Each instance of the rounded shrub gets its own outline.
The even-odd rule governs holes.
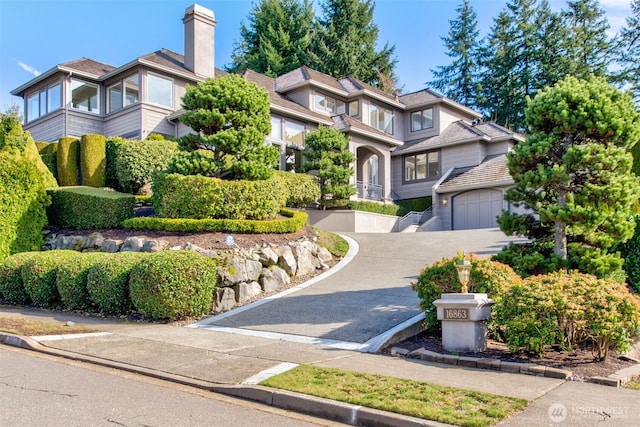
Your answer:
[[[280,187],[283,194],[283,206],[294,208],[303,208],[312,203],[320,197],[320,187],[317,178],[307,174],[295,173],[280,171],[276,171],[273,176],[280,183]]]
[[[70,263],[64,263],[58,267],[56,275],[56,286],[63,306],[69,309],[82,309],[90,306],[90,301],[87,289],[87,277],[90,270],[96,263],[108,256],[108,254],[97,252],[91,253],[82,253]]]
[[[49,307],[56,305],[60,302],[60,296],[57,289],[56,282],[57,271],[60,266],[66,263],[74,263],[82,254],[78,252],[69,250],[54,250],[50,251],[40,252],[29,258],[22,267],[21,272],[25,290],[35,305]]]
[[[145,140],[141,141],[133,140],[129,140],[123,142],[117,146],[114,161],[114,171],[117,184],[116,189],[123,192],[134,194],[138,194],[145,185],[151,183],[154,174],[165,169],[171,159],[179,153],[177,142],[161,140]]]
[[[461,253],[457,257],[449,259],[442,259],[423,269],[416,283],[412,283],[412,288],[417,291],[420,299],[421,308],[425,311],[425,322],[428,328],[437,324],[437,313],[433,301],[440,299],[443,293],[459,293],[462,289],[455,266],[462,258]],[[468,292],[487,293],[489,297],[498,303],[508,288],[521,282],[521,277],[508,266],[488,259],[480,259],[473,256],[467,257],[471,262],[472,266],[468,288]],[[490,318],[489,323],[489,330],[494,329]]]
[[[508,346],[513,351],[523,350],[542,355],[546,346],[555,345],[570,351],[575,345],[590,344],[600,360],[605,360],[609,349],[626,350],[640,323],[640,314],[637,303],[624,284],[619,283],[611,279],[599,279],[592,275],[572,271],[568,273],[558,272],[526,278],[521,285],[511,287],[494,310],[496,321],[501,327]]]
[[[129,282],[131,300],[135,308],[144,315],[154,319],[177,320],[204,314],[210,311],[216,286],[217,274],[217,263],[211,259],[192,251],[164,251],[153,254],[139,262],[131,272]]]
[[[0,294],[10,303],[23,305],[30,303],[30,298],[24,287],[21,271],[22,267],[28,259],[39,252],[22,252],[9,256],[0,262]]]
[[[129,276],[131,271],[137,263],[149,255],[148,253],[134,252],[118,252],[118,253],[100,260],[90,269],[87,278],[87,290],[91,301],[100,311],[108,313],[124,313],[134,308],[129,293]]]

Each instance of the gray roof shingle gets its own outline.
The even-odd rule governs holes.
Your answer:
[[[95,61],[91,59],[82,57],[83,58],[67,62],[59,65],[62,67],[71,69],[79,71],[79,72],[93,75],[99,77],[108,73],[116,69],[116,67]]]
[[[513,183],[512,178],[508,171],[506,154],[498,154],[500,155],[489,156],[480,164],[476,166],[458,168],[454,169],[444,181],[440,185],[437,190],[440,193],[452,192],[463,188],[492,186],[498,183]]]

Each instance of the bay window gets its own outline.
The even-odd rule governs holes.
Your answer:
[[[147,74],[147,95],[146,97],[148,102],[153,103],[171,108],[173,108],[173,80],[153,74]]]
[[[37,91],[27,96],[26,113],[27,122],[34,120],[47,114],[61,107],[61,87],[60,83],[56,83],[49,86],[44,86]]]
[[[71,83],[72,92],[71,97],[71,107],[78,110],[99,114],[100,113],[99,100],[99,87],[95,84],[77,80],[72,80]]]

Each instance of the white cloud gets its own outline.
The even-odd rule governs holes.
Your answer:
[[[21,61],[18,61],[18,65],[24,70],[31,74],[32,74],[37,77],[38,76],[42,73],[40,72],[33,67]]]

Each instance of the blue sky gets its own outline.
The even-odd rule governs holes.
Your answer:
[[[58,64],[85,57],[117,67],[145,54],[164,48],[183,53],[183,25],[181,20],[187,7],[192,4],[194,0],[0,0],[0,112],[21,100],[10,95],[10,91]],[[450,20],[455,18],[460,0],[376,0],[374,19],[379,28],[379,42],[396,46],[397,74],[404,93],[422,89],[431,77],[430,69],[448,63],[441,38],[447,34]],[[252,7],[252,0],[199,0],[198,4],[213,10],[217,21],[215,40],[215,63],[218,68],[229,63],[234,43],[238,40],[241,22],[246,19]],[[471,0],[478,15],[479,28],[482,36],[488,32],[494,18],[505,6],[507,0]],[[601,5],[606,11],[613,32],[625,23],[625,18],[630,12],[630,0],[601,0]],[[551,0],[552,8],[559,10],[567,5],[564,0]],[[322,0],[314,0],[316,5]]]

